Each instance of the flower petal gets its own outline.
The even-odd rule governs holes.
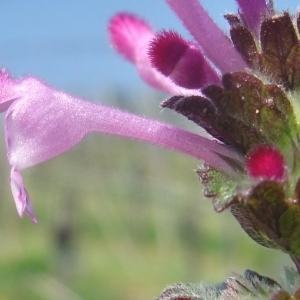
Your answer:
[[[22,99],[14,102],[7,111],[5,122],[5,135],[8,159],[12,167],[11,176],[11,186],[18,212],[21,217],[25,211],[36,223],[32,206],[27,192],[25,188],[19,171],[52,158],[68,150],[74,146],[89,132],[107,133],[136,139],[158,145],[175,150],[205,161],[214,167],[232,176],[238,176],[233,161],[238,164],[243,163],[243,158],[230,148],[208,139],[166,124],[150,120],[112,108],[80,100],[62,92],[56,91],[35,78],[31,77],[21,82],[24,95]]]
[[[207,162],[211,165],[226,172],[232,173],[232,169],[220,156],[240,160],[239,155],[229,148],[208,139],[175,127],[141,117],[112,108],[77,99],[62,92],[54,90],[35,78],[27,78],[28,92],[20,101],[16,101],[9,109],[6,115],[5,126],[6,143],[9,162],[16,170],[21,170],[52,158],[70,149],[75,145],[89,132],[99,132],[123,136],[144,141],[169,148],[190,155]]]
[[[122,54],[125,58],[129,60],[133,63],[137,63],[136,62],[137,57],[140,50],[145,50],[145,46],[153,37],[153,31],[149,24],[145,21],[139,18],[132,14],[128,13],[119,13],[112,17],[109,23],[108,29],[111,41],[116,50]]]
[[[21,93],[19,89],[20,85],[19,82],[11,78],[10,74],[4,69],[0,70],[0,113],[7,110],[10,105],[17,99],[21,96]]]
[[[32,204],[29,196],[23,184],[23,182],[21,174],[13,167],[11,171],[11,188],[14,199],[18,213],[21,218],[23,217],[24,212],[29,216],[34,223],[38,223],[37,222]]]
[[[274,13],[272,10],[272,2],[266,3],[266,0],[236,0],[241,10],[240,13],[248,28],[254,32],[255,32],[258,37],[260,25],[266,16],[269,16]]]
[[[160,73],[152,65],[148,53],[149,42],[155,37],[154,33],[149,25],[143,20],[129,13],[118,13],[110,21],[108,28],[111,42],[115,49],[131,62],[135,64],[141,78],[148,84],[156,89],[160,90],[169,94],[199,94],[199,91],[193,91],[187,90],[178,86],[171,80]]]
[[[156,35],[155,39],[151,41],[149,54],[153,65],[162,73],[172,79],[177,85],[190,89],[199,89],[210,84],[221,84],[220,76],[204,56],[198,47],[194,43],[188,42],[182,38],[179,34],[173,31],[163,31]]]
[[[235,49],[233,45],[227,37],[215,23],[197,0],[165,0],[171,8],[178,16],[202,48],[207,58],[211,60],[216,67],[219,68],[222,73],[241,71],[246,68],[246,65],[239,53]]]

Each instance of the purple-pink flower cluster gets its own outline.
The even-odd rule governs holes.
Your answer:
[[[37,78],[30,76],[20,80],[14,80],[6,70],[0,72],[0,111],[6,111],[5,122],[5,135],[8,159],[11,166],[11,187],[18,213],[22,217],[25,212],[33,221],[37,222],[29,194],[24,186],[21,174],[22,170],[50,159],[68,150],[81,141],[84,136],[91,132],[97,132],[122,136],[147,142],[178,151],[204,161],[212,168],[224,176],[232,182],[245,177],[272,179],[279,176],[283,181],[287,166],[278,149],[272,146],[262,147],[262,155],[253,155],[247,160],[248,153],[233,144],[235,138],[232,133],[228,143],[226,133],[231,130],[221,125],[216,129],[214,119],[209,120],[209,115],[224,117],[212,107],[212,102],[203,97],[210,91],[202,92],[205,87],[213,87],[213,96],[224,87],[224,74],[236,74],[253,73],[240,51],[215,23],[197,0],[165,0],[182,21],[193,37],[191,41],[186,40],[176,32],[169,30],[155,33],[148,23],[137,16],[127,13],[116,14],[111,20],[108,27],[111,43],[115,49],[136,66],[141,78],[151,86],[175,97],[161,105],[179,111],[208,131],[213,137],[205,137],[165,124],[116,109],[82,100],[52,88]],[[246,1],[238,0],[239,9],[239,17],[227,16],[232,26],[244,26],[257,40],[261,23],[275,14],[272,3],[261,0]],[[261,161],[281,163],[281,166],[269,169],[269,172],[257,171],[255,166],[259,165]],[[212,173],[199,171],[205,184]],[[208,187],[205,193],[209,195],[213,194]],[[220,132],[225,134],[226,139],[218,136]],[[239,139],[244,139],[241,130]],[[285,171],[278,173],[278,167]],[[260,136],[255,138],[260,142]]]

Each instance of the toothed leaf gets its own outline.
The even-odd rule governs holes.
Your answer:
[[[288,88],[291,88],[288,83],[287,73],[285,64],[288,57],[293,47],[296,46],[298,41],[296,32],[290,16],[287,12],[281,15],[277,15],[267,20],[262,23],[261,32],[261,41],[262,51],[261,64],[263,71],[270,75],[277,83],[282,84]]]
[[[235,26],[230,29],[230,33],[231,39],[236,49],[241,55],[247,64],[250,68],[257,69],[259,66],[259,57],[257,48],[253,37],[251,33],[246,27],[240,26]]]

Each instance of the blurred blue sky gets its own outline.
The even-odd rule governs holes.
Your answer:
[[[1,21],[0,34],[1,45],[0,49],[1,65],[9,69],[17,77],[27,74],[34,74],[42,78],[50,84],[60,89],[88,98],[95,98],[110,86],[126,87],[133,89],[142,87],[143,83],[138,77],[133,66],[128,63],[118,56],[110,46],[106,30],[108,20],[114,13],[125,10],[141,15],[151,23],[155,29],[168,28],[175,29],[188,36],[184,28],[163,0],[142,1],[138,0],[53,0],[49,1],[27,0],[0,0],[0,17]],[[237,10],[234,0],[201,0],[203,4],[221,27],[226,30],[227,25],[222,16],[223,12],[233,12]],[[281,1],[275,6],[279,9],[285,9],[289,8],[293,13],[298,5],[296,0]]]

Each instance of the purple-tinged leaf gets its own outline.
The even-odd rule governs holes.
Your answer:
[[[289,80],[287,76],[288,71],[286,65],[285,65],[288,57],[294,47],[296,47],[299,43],[295,29],[290,15],[286,12],[285,14],[277,15],[270,19],[266,20],[262,23],[261,30],[261,46],[262,50],[261,65],[263,71],[271,76],[273,81],[277,83],[282,84],[287,88],[291,88],[288,83]]]
[[[233,26],[230,30],[230,35],[233,43],[236,49],[241,55],[249,67],[253,69],[259,69],[259,54],[253,37],[251,33],[246,27],[240,26]]]
[[[285,63],[286,75],[287,82],[284,85],[292,90],[296,90],[299,91],[300,87],[300,43],[298,40],[298,42],[291,50],[291,51],[288,56]]]
[[[224,17],[228,22],[231,28],[232,27],[241,26],[243,25],[242,21],[238,15],[236,14],[230,13],[228,13],[224,15]]]
[[[223,90],[217,86],[210,86],[202,91],[207,95],[210,95],[212,98],[217,97],[217,101],[210,101],[209,99],[199,96],[174,96],[160,104],[162,107],[171,109],[176,111],[203,128],[211,135],[218,140],[239,150],[239,152],[245,154],[257,144],[264,142],[264,140],[257,130],[251,126],[249,126],[243,122],[232,117],[219,107],[214,104],[223,100]]]

